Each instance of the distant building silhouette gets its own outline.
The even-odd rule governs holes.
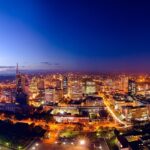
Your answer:
[[[17,63],[16,74],[16,103],[20,104],[21,105],[27,105],[27,101],[28,97],[26,91],[25,93],[26,80],[25,76],[22,76],[19,71],[18,65]]]

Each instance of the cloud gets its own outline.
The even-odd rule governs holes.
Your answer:
[[[53,63],[45,61],[44,61],[39,63],[43,64],[41,65],[45,65],[45,67],[50,67],[52,69],[63,69],[63,66],[59,63],[57,62]]]
[[[58,63],[53,64],[56,66],[60,66],[60,64]]]
[[[16,66],[0,66],[0,71],[11,70],[16,70]],[[27,67],[23,66],[19,66],[19,69],[25,69]]]
[[[53,63],[46,61],[40,62],[41,65],[37,64],[25,66],[24,65],[20,66],[19,65],[19,70],[24,70],[29,69],[33,70],[31,69],[46,69],[44,70],[48,69],[46,70],[53,69],[63,69],[63,66],[59,63],[55,62]],[[15,65],[13,66],[0,66],[0,71],[15,71],[16,70],[16,66]]]
[[[15,66],[0,66],[0,69],[15,69],[17,67]]]
[[[58,63],[54,63],[46,62],[42,62],[40,63],[44,65],[55,66],[62,66]]]
[[[41,62],[41,64],[48,65],[53,65],[49,62]]]

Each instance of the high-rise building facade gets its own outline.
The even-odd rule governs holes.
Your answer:
[[[67,95],[68,93],[68,79],[65,75],[63,78],[63,95]]]
[[[28,100],[28,96],[25,90],[26,90],[27,81],[26,77],[20,74],[18,70],[18,65],[17,63],[16,74],[16,103],[17,103],[21,105],[27,105],[28,101],[26,100]]]
[[[92,94],[96,93],[96,83],[93,81],[86,81],[85,84],[85,94],[89,94],[87,95]]]
[[[135,81],[130,79],[128,81],[128,94],[132,96],[136,95],[137,89],[137,85]]]

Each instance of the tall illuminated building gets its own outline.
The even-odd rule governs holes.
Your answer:
[[[25,90],[26,82],[25,77],[20,74],[18,70],[18,65],[17,63],[16,74],[16,103],[20,104],[21,105],[27,105],[27,101],[28,97],[26,92],[25,94]]]
[[[56,88],[58,89],[62,89],[62,81],[60,80],[56,80]]]
[[[63,95],[67,95],[68,93],[68,79],[65,75],[63,78]]]
[[[56,103],[60,101],[63,97],[63,93],[62,89],[60,89],[56,88],[55,91],[55,101]]]
[[[52,88],[49,88],[45,89],[45,102],[46,104],[53,103],[57,103],[62,99],[63,93],[62,95],[62,90],[60,89]]]
[[[47,88],[49,89],[45,89],[45,103],[48,103],[46,104],[53,102],[55,102],[55,89],[53,88]]]
[[[83,96],[83,92],[84,94],[83,90],[83,86],[81,81],[79,80],[73,80],[70,85],[69,90],[69,94],[71,99],[77,100],[82,98]]]
[[[40,90],[44,89],[44,81],[41,77],[39,80],[38,78],[37,85],[38,89],[42,89]]]
[[[130,79],[129,81],[128,79],[128,94],[132,96],[136,95],[137,89],[137,85],[135,81]]]
[[[41,76],[38,80],[37,85],[39,93],[39,98],[40,96],[41,100],[43,100],[45,95],[45,85],[44,80]]]
[[[122,76],[121,79],[121,90],[126,93],[127,93],[128,89],[128,77],[124,76]]]
[[[30,82],[29,88],[30,98],[32,100],[36,98],[39,94],[39,90],[37,84],[37,78],[35,77],[33,77]]]
[[[86,81],[85,84],[85,94],[89,94],[88,95],[96,93],[96,83],[93,81]]]

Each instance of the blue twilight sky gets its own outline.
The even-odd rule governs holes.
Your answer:
[[[55,70],[86,71],[144,71],[150,71],[150,2],[142,0],[143,1],[121,0],[67,0],[0,0],[0,71],[13,70],[17,62],[18,62],[22,69],[34,70],[37,69]]]

